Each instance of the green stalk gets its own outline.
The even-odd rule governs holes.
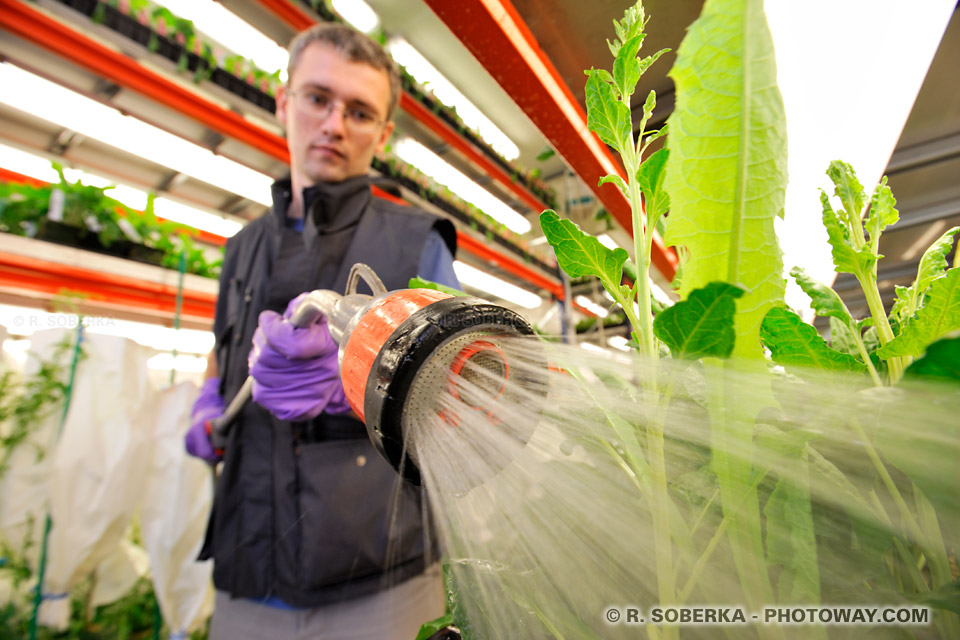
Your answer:
[[[876,283],[876,274],[873,272],[868,274],[855,274],[863,290],[875,324],[881,345],[885,345],[895,338],[885,312]],[[902,359],[898,357],[893,357],[887,360],[889,371],[890,384],[897,383],[902,377],[904,368]]]
[[[870,358],[858,328],[853,327],[853,336],[860,355],[866,366],[875,386],[882,387],[883,383]]]

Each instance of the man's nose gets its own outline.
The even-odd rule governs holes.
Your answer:
[[[324,132],[337,134],[342,136],[345,132],[346,128],[345,115],[345,108],[337,104],[332,104],[327,114],[321,118],[321,128]]]

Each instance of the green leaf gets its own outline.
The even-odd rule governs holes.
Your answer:
[[[876,245],[883,230],[888,226],[895,224],[899,219],[899,214],[896,208],[896,200],[887,184],[887,177],[883,176],[872,197],[870,210],[864,224],[870,235],[871,242]]]
[[[644,204],[646,211],[648,228],[654,227],[660,217],[670,209],[670,196],[663,188],[665,169],[669,153],[668,149],[661,149],[654,153],[645,160],[638,169],[636,177],[637,183],[644,196]]]
[[[628,257],[627,251],[619,247],[613,250],[604,246],[594,237],[583,232],[576,224],[569,220],[561,219],[555,211],[548,209],[541,214],[540,221],[542,231],[556,253],[559,266],[571,277],[595,276],[601,279],[608,290],[616,291],[622,278],[623,266]]]
[[[902,321],[913,315],[922,302],[926,290],[935,279],[941,277],[949,265],[946,258],[952,248],[954,235],[960,231],[960,227],[953,227],[942,234],[927,250],[922,257],[919,263],[917,277],[910,287],[896,287],[897,298],[891,311],[891,315]]]
[[[644,38],[643,33],[630,39],[622,45],[617,54],[613,66],[613,76],[614,84],[621,95],[624,101],[628,101],[634,90],[641,76],[640,62],[637,58],[637,54]]]
[[[778,581],[778,593],[782,602],[818,602],[820,598],[820,579],[817,558],[817,548],[810,497],[809,469],[804,446],[801,453],[790,457],[791,474],[780,477],[763,510],[766,517],[766,543],[768,564],[782,566]]]
[[[845,221],[848,225],[861,224],[860,216],[864,205],[864,188],[859,182],[853,169],[850,165],[838,160],[830,162],[827,174],[835,186],[835,194],[841,201],[844,207],[843,213]]]
[[[683,275],[679,291],[682,297],[714,280],[738,283],[748,291],[737,306],[735,356],[762,359],[759,331],[764,316],[770,308],[782,301],[785,287],[781,254],[774,229],[774,217],[782,215],[787,181],[786,125],[782,98],[777,87],[773,45],[761,3],[751,0],[712,0],[706,3],[701,17],[689,28],[670,74],[676,85],[677,105],[670,119],[669,155],[664,186],[672,201],[665,242],[687,249],[688,257],[680,261]]]
[[[856,357],[859,355],[859,349],[856,342],[854,331],[860,331],[854,326],[850,326],[845,322],[835,317],[829,317],[830,335],[830,346],[835,350]]]
[[[919,378],[947,380],[960,382],[960,338],[949,338],[940,340],[929,345],[924,356],[917,360],[907,368],[905,374],[907,378]]]
[[[543,162],[551,158],[555,155],[555,150],[549,146],[542,150],[536,157],[537,162]]]
[[[663,310],[654,320],[654,334],[669,347],[674,358],[690,360],[705,357],[728,358],[733,351],[735,344],[734,318],[736,310],[735,300],[745,295],[743,289],[732,284],[721,282],[711,282],[706,287],[691,292],[687,299]]]
[[[830,287],[810,277],[803,268],[795,266],[791,269],[790,274],[801,288],[811,299],[811,307],[820,317],[832,317],[842,321],[850,327],[854,326],[854,322],[847,308],[837,293]]]
[[[671,50],[668,48],[664,48],[651,55],[644,58],[639,61],[639,74],[641,75],[665,53]]]
[[[960,269],[950,269],[946,276],[934,280],[930,286],[926,304],[906,324],[899,335],[878,350],[878,355],[885,359],[900,356],[920,356],[932,342],[960,328]]]
[[[850,236],[849,228],[843,221],[840,214],[834,210],[826,193],[821,191],[821,203],[823,207],[822,221],[828,233],[828,240],[832,249],[833,262],[838,272],[850,273],[855,275],[871,269],[876,257],[867,246],[857,250]]]
[[[590,70],[588,79],[585,87],[588,122],[589,129],[597,134],[603,142],[621,151],[629,147],[632,143],[631,120],[629,108],[616,98],[613,86],[604,82],[598,70]]]
[[[423,624],[420,629],[415,639],[416,640],[426,640],[439,631],[449,626],[453,625],[453,617],[451,613],[446,613],[441,617],[429,622]]]
[[[813,326],[805,323],[798,315],[783,307],[774,307],[767,314],[762,323],[761,334],[763,342],[770,350],[773,361],[786,367],[795,367],[833,371],[866,372],[866,366],[853,357],[830,348]]]
[[[435,290],[450,294],[456,296],[467,296],[469,294],[454,288],[418,277],[409,279],[408,288],[413,289],[421,288]]]
[[[942,234],[925,252],[919,264],[917,279],[914,286],[918,295],[922,295],[934,280],[942,276],[949,267],[946,257],[949,253],[953,244],[953,237],[960,231],[960,227],[953,227]]]
[[[627,185],[619,175],[611,174],[602,177],[599,181],[598,186],[608,183],[612,183],[616,185],[625,196],[629,197],[629,194]],[[599,219],[599,217],[595,215],[595,219]]]

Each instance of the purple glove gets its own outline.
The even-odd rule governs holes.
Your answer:
[[[225,402],[218,392],[219,384],[219,378],[215,377],[206,380],[192,409],[192,425],[185,435],[185,442],[187,453],[214,465],[222,459],[222,451],[215,450],[211,442],[209,422],[221,416],[225,409]]]
[[[253,337],[253,346],[248,361],[250,375],[254,378],[252,399],[281,420],[295,421],[310,420],[325,411],[329,413],[344,413],[350,411],[340,380],[336,344],[331,337],[324,317],[310,326],[299,328],[291,324],[289,319],[306,294],[302,294],[289,303],[283,317],[272,311],[263,311],[259,317],[259,325]]]

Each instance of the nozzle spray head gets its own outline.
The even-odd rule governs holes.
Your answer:
[[[498,344],[502,339],[533,335],[531,325],[516,312],[471,296],[454,296],[427,288],[393,292],[375,302],[352,327],[347,341],[343,344],[341,376],[347,398],[356,413],[365,422],[369,436],[381,454],[405,477],[416,484],[420,482],[415,443],[406,438],[412,426],[428,421],[432,412],[436,416],[438,398],[445,393],[458,399],[463,411],[482,410],[505,391],[510,375],[508,358]],[[457,416],[445,416],[449,424],[456,426]]]

